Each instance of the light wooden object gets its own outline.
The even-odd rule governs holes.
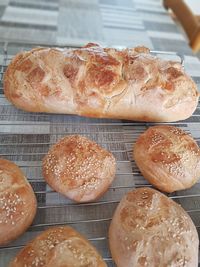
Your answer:
[[[182,0],[175,0],[177,1],[171,0],[163,0],[163,4],[166,9],[171,9],[176,16],[178,20],[181,24],[185,31],[189,39],[189,43],[191,47],[194,52],[198,52],[200,49],[200,17],[195,15],[194,14],[187,4]]]

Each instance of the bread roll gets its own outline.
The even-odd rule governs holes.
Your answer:
[[[15,258],[10,264],[9,267],[23,267],[27,266],[40,267],[44,266],[49,267],[106,267],[106,264],[93,246],[81,235],[76,231],[70,227],[65,226],[63,227],[53,227],[43,232],[39,235],[23,248]]]
[[[58,141],[49,151],[43,161],[43,175],[47,183],[56,191],[77,202],[85,202],[92,201],[100,197],[108,188],[115,176],[116,166],[116,161],[112,154],[87,138],[79,135],[70,135],[72,136],[67,136]]]
[[[30,225],[35,217],[37,205],[35,196],[31,186],[22,172],[15,164],[9,161],[4,159],[0,159],[0,245],[3,245],[15,239],[21,235]]]
[[[166,192],[172,192],[189,188],[195,184],[200,177],[200,150],[197,144],[192,137],[180,129],[176,128],[176,127],[164,125],[165,126],[157,126],[151,127],[142,134],[137,140],[133,150],[134,154],[134,158],[136,163],[144,177],[153,185],[159,189]]]
[[[26,111],[55,113],[74,114],[91,117],[124,119],[144,121],[171,122],[172,121],[183,120],[191,116],[197,105],[199,95],[197,87],[190,77],[185,73],[180,63],[164,60],[150,54],[149,49],[142,47],[130,49],[126,49],[121,51],[113,48],[103,48],[95,44],[89,44],[84,47],[79,49],[36,48],[30,51],[17,54],[13,59],[8,67],[4,76],[4,91],[6,98],[17,107]]]
[[[122,199],[115,212],[109,229],[109,241],[111,253],[113,258],[116,263],[117,267],[198,267],[198,253],[199,243],[197,231],[189,215],[176,203],[164,195],[157,191],[149,188],[140,188],[127,193]]]

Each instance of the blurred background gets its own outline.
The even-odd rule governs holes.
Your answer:
[[[36,46],[49,46],[78,47],[89,42],[97,42],[103,45],[122,48],[143,45],[153,50],[177,52],[184,56],[184,68],[196,83],[200,91],[200,25],[199,21],[200,9],[200,0],[63,0],[0,0],[0,155],[14,162],[21,167],[36,192],[39,207],[34,223],[24,235],[4,248],[0,247],[0,266],[4,267],[23,245],[45,227],[57,224],[68,224],[76,228],[92,241],[107,262],[109,267],[114,267],[109,252],[107,240],[107,232],[114,209],[124,193],[131,188],[148,185],[137,168],[132,158],[132,147],[139,134],[143,132],[149,125],[144,123],[135,124],[131,122],[109,121],[111,120],[81,118],[73,116],[31,113],[18,110],[8,102],[4,95],[3,88],[3,76],[7,66],[17,52],[30,49]],[[52,191],[45,182],[42,176],[41,161],[51,145],[64,135],[74,133],[81,133],[89,137],[113,152],[118,162],[117,169],[116,181],[101,200],[104,205],[97,204],[85,206],[71,204],[67,199]],[[189,213],[200,233],[200,182],[190,190],[177,192],[171,195]],[[193,116],[186,121],[174,124],[192,135],[200,146],[200,106],[198,106]]]
[[[79,46],[88,42],[96,42],[110,46],[128,46],[145,45],[152,49],[174,51],[180,51],[187,55],[191,55],[193,51],[198,52],[200,45],[200,26],[198,12],[200,16],[200,1],[194,0],[101,0],[0,0],[0,42],[11,42],[30,43],[63,46],[68,45]]]

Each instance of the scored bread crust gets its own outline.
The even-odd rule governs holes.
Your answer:
[[[114,156],[108,151],[104,149],[94,142],[83,136],[77,135],[71,135],[63,138],[53,145],[43,160],[43,175],[47,183],[56,191],[77,202],[85,202],[92,201],[102,196],[114,179],[116,170],[116,162]]]
[[[165,122],[181,120],[190,117],[196,108],[198,101],[199,94],[196,86],[192,79],[185,73],[180,63],[171,61],[164,60],[150,54],[148,49],[144,47],[139,47],[120,51],[113,48],[103,48],[95,44],[91,43],[80,49],[36,48],[30,51],[17,54],[10,63],[4,75],[4,91],[6,98],[17,107],[26,111],[37,112],[59,113],[83,115],[88,117],[126,119],[144,121],[150,121]]]
[[[190,135],[177,127],[165,125],[159,125],[151,127],[139,136],[133,148],[134,159],[137,165],[144,177],[146,179],[157,188],[165,192],[172,192],[189,188],[195,184],[200,177],[200,150],[197,143],[195,141]]]
[[[15,239],[25,232],[25,231],[31,224],[34,218],[36,213],[37,205],[36,198],[32,188],[24,175],[17,165],[9,161],[4,159],[0,159],[0,245],[6,244]]]
[[[161,193],[150,188],[139,188],[128,193],[123,197],[116,209],[109,229],[109,243],[112,256],[117,266],[118,267],[187,267],[198,267],[198,251],[199,243],[198,234],[194,224],[188,214],[184,211],[182,207],[172,200]]]
[[[72,228],[68,226],[62,227],[52,227],[44,231],[24,247],[12,261],[8,267],[18,267],[31,266],[38,267],[42,266],[49,267],[84,267],[88,266],[93,267],[105,267],[107,266],[100,255],[94,247],[80,234]]]

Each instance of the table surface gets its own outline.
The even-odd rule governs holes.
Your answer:
[[[187,42],[177,26],[164,8],[161,0],[60,0],[9,0],[0,0],[0,39],[7,41],[14,41],[42,43],[56,45],[81,45],[91,41],[98,42],[109,46],[113,45],[124,46],[128,46],[145,45],[152,49],[174,51],[179,51],[187,55],[192,55],[191,50],[187,44]]]
[[[106,45],[121,47],[140,45],[146,45],[153,50],[176,51],[184,55],[185,60],[184,64],[186,72],[191,75],[200,89],[200,62],[192,53],[184,37],[180,32],[159,1],[153,0],[137,0],[131,1],[127,0],[97,1],[70,1],[66,0],[56,1],[37,1],[14,0],[10,1],[1,1],[0,6],[0,149],[0,156],[16,162],[23,170],[34,188],[38,202],[38,211],[33,224],[24,235],[4,248],[0,247],[0,266],[7,266],[8,262],[25,243],[41,231],[52,225],[68,224],[80,231],[97,247],[109,266],[115,266],[110,256],[107,239],[107,233],[110,221],[117,204],[125,193],[133,188],[141,186],[150,186],[140,173],[132,158],[132,147],[139,134],[153,124],[116,120],[92,119],[82,118],[75,116],[29,113],[18,110],[7,102],[3,94],[2,83],[2,77],[7,65],[11,59],[18,51],[30,49],[36,45],[74,45],[78,46],[89,41],[98,41]],[[44,181],[41,172],[41,160],[51,145],[63,136],[74,133],[79,133],[91,138],[106,148],[112,151],[117,161],[117,174],[114,182],[106,194],[97,202],[90,204],[75,204],[50,189]],[[200,226],[200,185],[198,182],[192,189],[174,193],[169,195],[186,209],[192,218],[199,232]],[[199,105],[193,116],[184,122],[172,123],[191,134],[200,145],[200,107]],[[84,17],[84,22],[79,20]]]

